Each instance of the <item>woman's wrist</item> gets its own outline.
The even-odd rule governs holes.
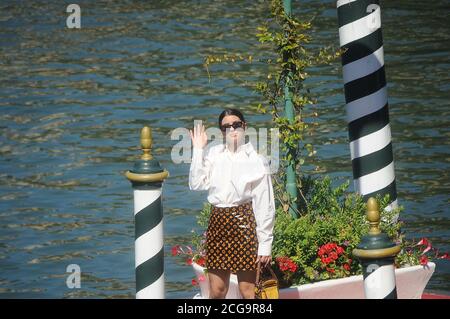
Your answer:
[[[200,161],[200,160],[203,156],[203,148],[199,148],[195,147],[193,148],[192,159],[194,161]]]

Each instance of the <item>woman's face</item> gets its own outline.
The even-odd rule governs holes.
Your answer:
[[[226,115],[222,120],[222,132],[224,136],[227,140],[227,142],[232,142],[236,143],[241,140],[244,135],[245,126],[245,122],[242,122],[239,117],[238,117],[234,115]]]

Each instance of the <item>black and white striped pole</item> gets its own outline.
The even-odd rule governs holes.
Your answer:
[[[337,0],[340,46],[343,50],[342,60],[346,108],[355,191],[361,194],[366,201],[369,197],[390,195],[390,204],[387,208],[388,210],[397,207],[397,196],[389,118],[382,35],[379,0]]]
[[[136,283],[136,299],[163,299],[165,296],[164,273],[164,253],[163,230],[163,214],[161,200],[162,186],[164,179],[168,177],[168,172],[160,167],[159,162],[151,156],[152,138],[150,128],[146,126],[141,130],[141,145],[143,152],[140,160],[136,161],[132,170],[126,172],[126,176],[133,186],[134,202],[135,232],[135,261]]]
[[[399,252],[401,247],[392,242],[386,234],[382,233],[379,227],[380,219],[380,214],[377,202],[372,196],[367,203],[367,219],[370,225],[369,234],[363,237],[360,244],[353,251],[353,255],[361,262],[363,270],[364,285],[365,295],[367,299],[397,299],[395,272],[395,265],[394,261],[395,257]]]

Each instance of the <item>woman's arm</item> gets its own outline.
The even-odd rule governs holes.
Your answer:
[[[257,227],[257,235],[259,244],[258,247],[258,256],[271,256],[273,237],[273,231],[275,215],[275,208],[273,188],[270,174],[265,174],[262,178],[256,181],[252,185],[252,201]]]
[[[192,190],[205,190],[209,189],[210,183],[211,158],[208,154],[204,157],[204,149],[207,142],[207,136],[203,125],[198,125],[194,127],[194,132],[190,131],[191,139],[194,147],[193,150],[193,155],[190,168],[189,177],[189,188]]]
[[[200,148],[195,148],[194,146],[192,160],[189,173],[189,186],[190,190],[208,190],[210,186],[211,159],[209,155],[204,156],[204,149]]]

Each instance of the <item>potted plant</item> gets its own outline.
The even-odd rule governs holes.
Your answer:
[[[308,210],[298,218],[294,218],[278,205],[274,230],[273,255],[272,267],[280,282],[280,298],[314,297],[319,298],[364,298],[361,265],[352,258],[352,251],[368,231],[368,223],[365,217],[365,204],[361,196],[347,192],[348,182],[333,189],[330,177],[304,180],[305,184],[310,184],[305,194],[308,204]],[[433,273],[435,265],[430,261],[434,258],[449,259],[448,253],[442,254],[432,247],[430,241],[425,238],[416,243],[405,239],[401,229],[403,223],[397,219],[402,208],[390,211],[383,211],[380,227],[387,234],[403,248],[395,260],[397,278],[405,287],[399,287],[399,297],[409,298],[420,297],[426,284]],[[205,233],[211,205],[205,204],[198,217],[198,224],[201,230],[192,232],[192,245],[184,247],[177,245],[172,248],[172,254],[181,258],[185,264],[192,266],[195,274],[194,284],[200,286],[201,296],[208,297],[208,283],[205,265]],[[236,276],[231,276],[228,298],[240,298]],[[379,200],[379,206],[382,210],[389,201],[387,197]],[[348,287],[348,295],[343,294],[340,285]],[[404,289],[410,282],[414,282],[409,292]]]

